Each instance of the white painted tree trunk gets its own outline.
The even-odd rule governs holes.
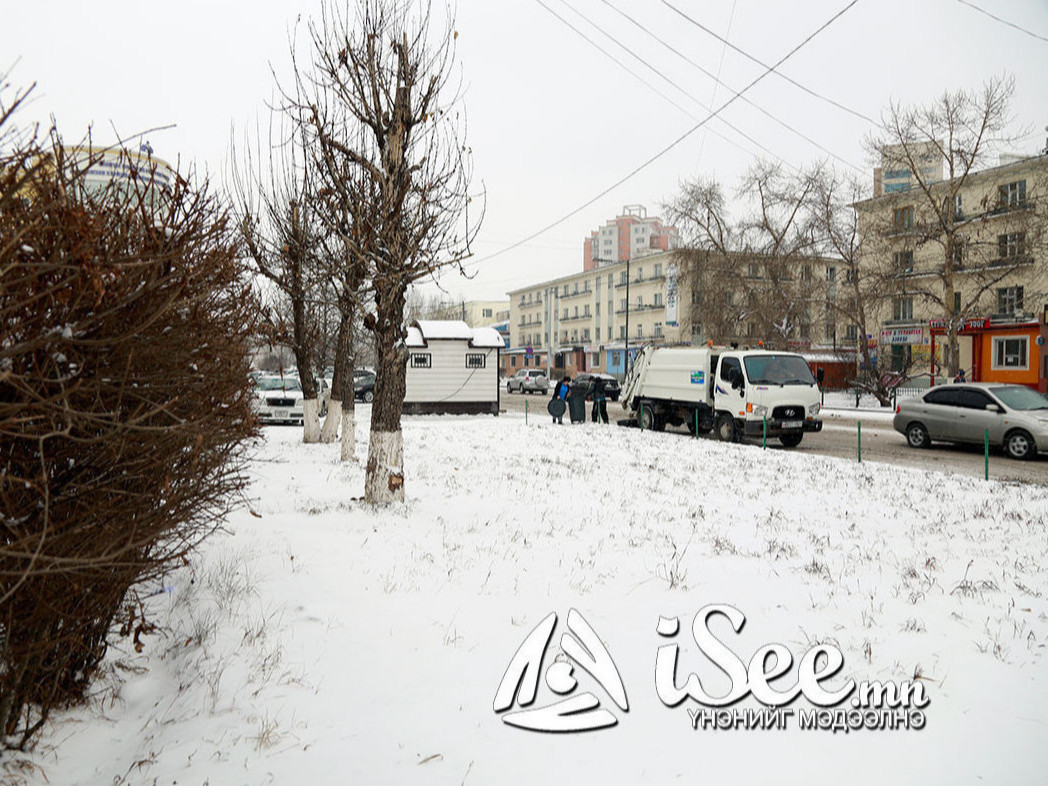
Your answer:
[[[328,400],[328,410],[321,429],[320,440],[323,443],[333,443],[337,438],[339,426],[342,416],[342,410],[341,401],[333,399]]]
[[[341,462],[356,462],[355,445],[355,418],[353,409],[347,409],[343,412],[342,419],[341,448]]]
[[[304,443],[316,443],[320,441],[319,403],[317,399],[307,399],[303,401],[304,427]]]
[[[365,499],[374,504],[385,504],[404,501],[403,441],[401,430],[392,432],[371,430],[370,437],[365,492]]]

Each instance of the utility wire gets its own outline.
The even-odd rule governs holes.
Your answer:
[[[718,65],[717,73],[714,80],[710,102],[711,105],[715,103],[717,95],[717,87],[722,83],[720,79],[727,50],[726,44],[722,49]],[[737,0],[733,0],[725,35],[726,39],[730,34],[732,25],[737,4]],[[704,150],[706,135],[704,134],[699,147],[698,161],[701,161]]]
[[[649,89],[693,120],[697,119],[695,115],[672,98],[661,91],[605,49],[570,22],[560,15],[541,0],[535,0],[548,12],[573,31]],[[726,121],[722,121],[738,134],[746,138],[772,155],[774,154],[755,140],[747,136],[743,132]],[[713,132],[730,144],[745,152],[750,152],[729,137],[714,130]],[[562,0],[563,4],[580,16],[595,27],[593,23],[582,14]],[[642,64],[651,67],[642,60]],[[664,76],[657,71],[655,73],[660,76]],[[702,107],[708,111],[710,107]],[[674,83],[670,82],[672,86],[677,87]],[[605,32],[597,27],[600,32]]]
[[[711,73],[700,64],[662,39],[656,34],[647,28],[630,15],[618,8],[607,0],[601,0],[604,4],[622,16],[639,29],[718,84],[723,86],[734,95],[739,95],[733,88]],[[748,98],[742,97],[743,101],[779,125],[795,134],[802,139],[841,163],[858,172],[865,172],[865,170],[840,157],[816,141],[771,113]]]
[[[809,94],[838,108],[870,123],[877,124],[876,120],[858,111],[844,105],[835,100],[821,94],[790,77],[776,70],[779,64],[770,67],[762,61],[748,53],[686,14],[667,0],[659,0],[666,6],[690,23],[712,36],[743,56],[771,72]]]
[[[712,106],[704,103],[692,95],[684,88],[657,69],[627,46],[610,34],[565,0],[561,0],[562,4],[584,20],[591,26],[664,81],[708,112],[712,110]],[[675,106],[694,120],[699,120],[696,116],[658,91],[642,78],[568,22],[548,8],[542,0],[535,0],[572,29],[600,50],[604,54],[662,97],[666,98]],[[738,127],[723,118],[717,118],[737,134],[779,161],[797,171],[798,169]],[[713,129],[708,129],[728,143],[748,153],[750,153],[732,139]]]
[[[1048,43],[1048,38],[1033,32],[1028,29],[1001,18],[981,8],[966,0],[957,0],[962,4],[982,13],[991,18],[1001,23],[1011,27],[1032,37]]]
[[[711,119],[733,103],[795,54],[857,4],[858,0],[851,0],[847,5],[798,44],[772,66],[767,66],[765,71],[753,80],[744,88],[698,123],[623,177],[580,206],[543,228],[515,243],[499,251],[467,264],[475,266],[506,253],[531,241],[568,220],[593,204],[649,166],[669,152],[701,128]]]

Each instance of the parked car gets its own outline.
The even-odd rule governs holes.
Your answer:
[[[507,384],[507,392],[512,393],[516,391],[523,393],[535,392],[540,393],[546,393],[549,388],[549,381],[544,370],[540,369],[520,369],[514,376],[510,378]]]
[[[303,406],[303,394],[299,380],[295,377],[285,376],[261,376],[256,382],[255,410],[262,423],[294,423],[302,424],[304,419]]]
[[[376,376],[375,373],[367,369],[356,369],[354,372],[354,395],[355,399],[368,403],[372,402],[374,398],[374,389]]]
[[[621,394],[621,387],[619,381],[612,375],[601,373],[584,372],[577,375],[575,382],[579,387],[585,386],[591,389],[595,379],[599,377],[604,380],[604,388],[607,398],[613,401],[618,401]]]
[[[1048,398],[1032,389],[1019,385],[991,383],[967,383],[936,387],[914,400],[902,401],[898,404],[893,422],[894,428],[906,436],[908,444],[915,448],[927,447],[934,441],[982,444],[988,431],[990,444],[1001,447],[1008,456],[1015,459],[1032,459],[1040,449],[1048,452]]]

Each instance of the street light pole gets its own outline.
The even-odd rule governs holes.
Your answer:
[[[629,342],[629,317],[630,299],[629,295],[630,289],[630,259],[626,258],[626,298],[625,321],[625,338],[624,361],[624,374],[628,373],[629,369],[629,356],[628,352]]]

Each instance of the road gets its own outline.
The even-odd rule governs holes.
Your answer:
[[[878,462],[982,478],[984,474],[984,457],[982,446],[963,446],[938,443],[925,451],[908,447],[904,437],[892,428],[890,412],[835,410],[826,410],[822,415],[825,424],[822,433],[806,434],[802,443],[792,451],[857,460],[858,423],[862,421],[862,458],[864,462]],[[1022,462],[1010,459],[991,446],[989,472],[991,479],[1008,482],[1022,482],[1048,485],[1048,453],[1043,453],[1034,460]],[[526,401],[530,414],[543,419],[548,417],[545,409],[549,396],[536,394],[508,394],[503,389],[500,404],[506,412],[524,413]],[[612,423],[626,416],[620,404],[608,401],[608,410]],[[666,437],[691,438],[685,429],[669,428]],[[784,450],[776,439],[769,443],[769,449]]]

